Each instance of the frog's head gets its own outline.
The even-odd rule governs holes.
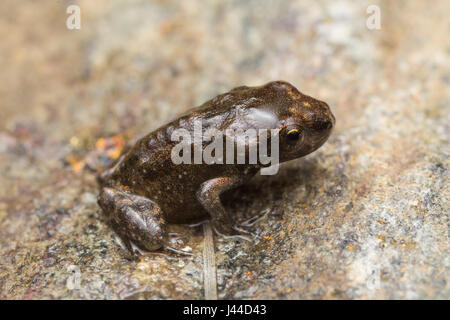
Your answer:
[[[270,102],[270,108],[276,115],[278,119],[279,137],[279,146],[280,162],[282,162],[304,156],[314,151],[324,144],[330,135],[335,122],[335,118],[328,105],[324,102],[303,94],[290,84],[282,81],[275,81],[260,87]]]

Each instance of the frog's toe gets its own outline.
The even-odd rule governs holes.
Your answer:
[[[213,228],[214,230],[218,235],[225,236],[239,235],[240,233],[232,224],[223,222],[215,221],[213,219]]]
[[[246,230],[241,229],[236,226],[230,226],[230,228],[225,228],[221,227],[213,226],[213,229],[217,235],[225,238],[229,238],[241,240],[252,241],[251,237],[247,235],[251,235],[251,233],[247,232],[246,231]]]

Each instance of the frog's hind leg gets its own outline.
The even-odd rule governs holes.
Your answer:
[[[141,196],[129,193],[117,188],[112,188],[106,187],[102,189],[98,198],[98,202],[105,214],[114,230],[124,241],[126,246],[130,249],[132,243],[144,250],[153,251],[163,247],[166,235],[166,224],[161,209],[156,203],[149,199]]]

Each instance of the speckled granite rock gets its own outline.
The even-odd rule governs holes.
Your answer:
[[[132,137],[130,141],[216,94],[241,84],[258,85],[277,78],[290,81],[303,91],[328,102],[337,118],[337,127],[328,143],[312,156],[283,165],[278,176],[257,176],[250,184],[225,195],[226,204],[240,222],[261,214],[250,230],[255,234],[254,243],[224,239],[216,239],[219,298],[319,299],[404,298],[449,299],[448,275],[449,261],[449,129],[450,81],[449,2],[398,1],[292,1],[205,2],[79,1],[82,12],[82,30],[70,31],[65,28],[65,7],[54,1],[24,2],[2,1],[0,5],[0,62],[2,66],[0,93],[0,177],[0,298],[13,299],[70,298],[203,299],[202,264],[202,233],[200,227],[170,226],[180,236],[171,238],[174,246],[193,252],[193,257],[154,254],[132,261],[108,228],[95,201],[98,188],[92,171],[67,164],[68,156],[82,159],[90,154],[99,138],[120,134]],[[369,31],[365,26],[367,5],[376,4],[381,6],[382,30]],[[79,287],[73,285],[79,273]]]

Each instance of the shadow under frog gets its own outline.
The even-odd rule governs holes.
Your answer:
[[[172,132],[181,129],[194,133],[194,123],[201,118],[204,132],[211,129],[221,132],[231,129],[235,130],[262,129],[278,131],[279,162],[283,162],[302,157],[316,150],[327,140],[335,123],[335,119],[326,103],[303,94],[290,84],[282,81],[275,81],[256,87],[242,86],[220,95],[189,111],[177,119],[163,126],[140,139],[127,153],[122,156],[115,166],[101,175],[99,179],[101,186],[98,202],[116,233],[123,239],[127,247],[132,251],[132,243],[143,250],[152,251],[159,249],[165,245],[167,232],[167,223],[193,223],[210,218],[215,231],[220,234],[230,235],[239,233],[234,225],[233,215],[223,207],[220,196],[225,192],[242,185],[267,165],[259,162],[255,164],[175,164],[172,160],[171,153],[177,142],[172,140]]]
[[[255,211],[265,211],[266,208],[272,208],[270,215],[276,216],[281,218],[283,212],[276,209],[282,206],[282,202],[286,200],[290,201],[294,200],[298,203],[307,203],[313,200],[321,183],[327,175],[327,171],[320,166],[315,159],[309,159],[294,167],[290,166],[282,166],[277,174],[273,176],[256,176],[247,183],[225,192],[221,196],[222,202],[227,211],[234,212],[239,212],[239,219],[241,220],[258,218],[253,216]],[[299,192],[298,188],[301,184],[303,188]],[[251,212],[246,209],[251,209]]]

